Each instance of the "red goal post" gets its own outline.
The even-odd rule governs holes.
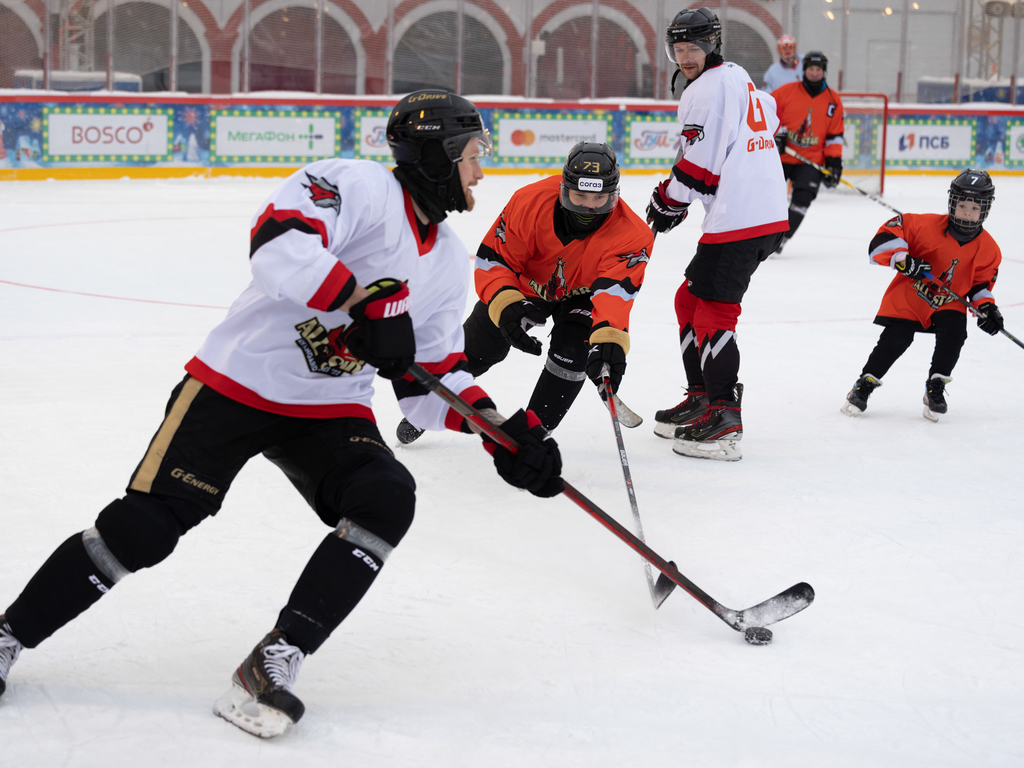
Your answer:
[[[843,154],[844,178],[857,177],[856,183],[869,191],[884,193],[887,141],[887,126],[889,118],[888,96],[880,93],[840,91],[839,95],[843,105],[845,126]]]

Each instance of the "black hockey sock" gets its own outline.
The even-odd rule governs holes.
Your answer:
[[[383,558],[333,534],[328,535],[314,553],[299,578],[284,609],[280,612],[277,625],[286,635],[289,642],[307,654],[315,652],[355,607],[370,587],[383,565]]]
[[[701,369],[699,346],[692,325],[686,324],[680,331],[680,346],[685,375],[690,388],[697,386],[704,387],[703,373]]]
[[[31,579],[19,596],[6,611],[6,618],[14,635],[26,648],[33,648],[87,609],[113,587],[113,582],[99,570],[87,552],[80,532],[62,543]]]
[[[729,330],[718,330],[702,341],[700,351],[703,375],[709,400],[724,399],[731,399],[734,386],[737,382],[740,363],[740,356],[734,332]]]
[[[529,402],[528,408],[534,411],[548,430],[552,430],[557,427],[566,414],[582,388],[586,380],[584,372],[579,372],[580,378],[575,381],[557,376],[548,370],[544,368],[538,380]]]

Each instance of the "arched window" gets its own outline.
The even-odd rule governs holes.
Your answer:
[[[428,87],[442,87],[455,90],[457,13],[448,11],[433,13],[419,20],[404,33],[395,48],[393,74],[393,93],[403,93]],[[463,14],[463,41],[462,94],[501,94],[503,90],[503,61],[500,48],[491,31],[482,23],[468,14]]]
[[[145,2],[130,2],[115,6],[114,15],[114,67],[116,71],[141,75],[143,91],[160,91],[170,89],[170,9]],[[177,90],[195,93],[202,93],[202,52],[199,41],[189,25],[179,17],[178,22],[178,57]],[[98,17],[93,25],[95,39],[93,71],[102,72],[106,71],[107,39],[107,18],[105,13]]]
[[[287,7],[274,11],[263,18],[254,26],[250,39],[250,90],[291,90],[315,92],[316,42],[316,23],[315,10],[311,7]],[[322,35],[323,73],[321,88],[322,93],[356,94],[357,53],[348,33],[334,20],[325,15]]]
[[[552,31],[541,35],[545,42],[545,53],[536,60],[536,96],[566,100],[591,97],[591,40],[592,18],[588,15],[576,17],[565,22]],[[653,81],[650,66],[642,57],[632,37],[620,26],[610,19],[599,18],[596,90],[595,97],[649,97],[653,95]]]
[[[23,20],[10,8],[0,5],[0,67],[0,88],[13,88],[13,74],[16,69],[42,69],[42,62],[34,36]]]

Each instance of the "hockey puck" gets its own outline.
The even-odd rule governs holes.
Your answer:
[[[745,630],[745,638],[746,642],[752,645],[766,645],[771,643],[774,635],[770,629],[761,627],[750,627]]]

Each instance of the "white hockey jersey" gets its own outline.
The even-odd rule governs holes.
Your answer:
[[[780,59],[776,61],[765,70],[763,77],[763,90],[768,93],[772,93],[776,89],[791,82],[798,82],[802,80],[803,74],[803,69],[802,65],[803,59],[802,55],[797,55],[794,67],[790,68],[785,66]]]
[[[253,220],[251,236],[251,267],[253,279],[185,368],[191,375],[225,396],[252,407],[283,415],[314,418],[357,417],[373,419],[371,404],[376,369],[355,357],[339,340],[352,317],[336,308],[357,284],[364,286],[385,276],[408,282],[411,316],[417,344],[416,360],[471,403],[490,404],[485,394],[466,371],[450,372],[464,356],[463,317],[472,274],[468,252],[447,222],[430,226],[425,241],[420,240],[411,199],[391,172],[373,161],[332,159],[311,163],[284,181],[265,202]],[[393,383],[404,414],[417,426],[428,429],[461,428],[463,418],[408,377]]]
[[[706,70],[686,87],[679,101],[678,115],[681,126],[681,155],[674,166],[667,192],[673,200],[686,204],[700,199],[705,209],[700,243],[730,242],[788,231],[788,207],[786,185],[781,162],[773,137],[779,125],[775,101],[770,95],[756,89],[743,68],[730,61]]]

